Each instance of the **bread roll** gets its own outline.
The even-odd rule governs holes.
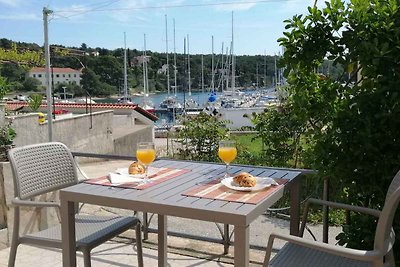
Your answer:
[[[145,169],[144,166],[139,163],[135,161],[132,163],[131,163],[128,169],[128,172],[130,175],[141,174],[145,173]]]
[[[233,181],[242,187],[253,187],[256,185],[257,181],[255,177],[248,173],[244,172],[242,172],[233,177]]]

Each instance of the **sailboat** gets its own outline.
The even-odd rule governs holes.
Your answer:
[[[196,110],[199,108],[199,104],[192,98],[191,85],[191,78],[190,61],[189,42],[189,35],[187,35],[187,49],[188,53],[187,57],[188,63],[188,92],[189,98],[187,99],[186,100],[184,104],[185,106],[185,110]]]
[[[165,15],[166,41],[166,54],[167,76],[167,88],[168,96],[164,99],[163,99],[159,105],[160,108],[165,109],[173,113],[173,117],[175,120],[175,117],[176,113],[180,113],[182,111],[183,107],[178,101],[176,96],[177,94],[177,79],[176,74],[177,76],[176,59],[175,34],[175,20],[173,20],[174,30],[174,87],[173,85],[174,91],[174,95],[171,95],[170,90],[170,82],[169,63],[168,42],[168,32],[167,15]]]
[[[127,57],[126,40],[126,34],[124,31],[124,67],[123,71],[124,83],[124,96],[118,99],[118,103],[123,104],[131,104],[133,103],[131,97],[128,97],[128,93],[127,74]]]
[[[143,102],[139,106],[147,111],[154,113],[155,112],[155,108],[154,105],[149,98],[149,92],[148,73],[148,69],[147,65],[148,59],[146,49],[146,34],[144,34],[144,42],[143,61],[143,77],[144,93]]]

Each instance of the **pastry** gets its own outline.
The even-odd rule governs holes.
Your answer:
[[[255,186],[257,182],[255,177],[252,175],[248,173],[244,172],[242,172],[233,177],[233,181],[237,184],[242,187],[253,187]]]
[[[144,166],[139,163],[135,161],[132,163],[131,163],[128,169],[128,172],[130,175],[141,174],[145,173],[145,169]]]

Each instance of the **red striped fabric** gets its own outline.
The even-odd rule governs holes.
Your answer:
[[[246,192],[233,190],[225,186],[217,181],[212,181],[206,184],[200,185],[193,189],[189,191],[182,194],[186,196],[202,198],[219,200],[223,200],[233,202],[245,203],[252,204],[257,204],[262,200],[269,196],[284,186],[289,180],[287,179],[273,179],[280,185],[276,186],[272,185],[272,186],[259,191]]]
[[[90,179],[83,181],[86,183],[100,185],[116,187],[125,188],[139,189],[140,190],[148,188],[161,183],[190,171],[191,170],[183,169],[160,168],[152,168],[156,169],[156,173],[149,176],[151,183],[143,184],[135,182],[131,183],[127,183],[113,184],[110,181],[108,176],[99,177],[99,178]]]

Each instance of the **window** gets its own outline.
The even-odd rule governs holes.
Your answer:
[[[65,74],[63,74],[64,79],[65,78]]]
[[[68,77],[71,77],[71,74],[68,74]]]
[[[74,74],[74,77],[76,77],[76,74]]]
[[[33,74],[34,79],[36,76],[36,74]]]
[[[56,74],[57,79],[59,77],[61,76],[58,74]]]
[[[42,74],[38,74],[38,77],[41,78],[42,76]]]

